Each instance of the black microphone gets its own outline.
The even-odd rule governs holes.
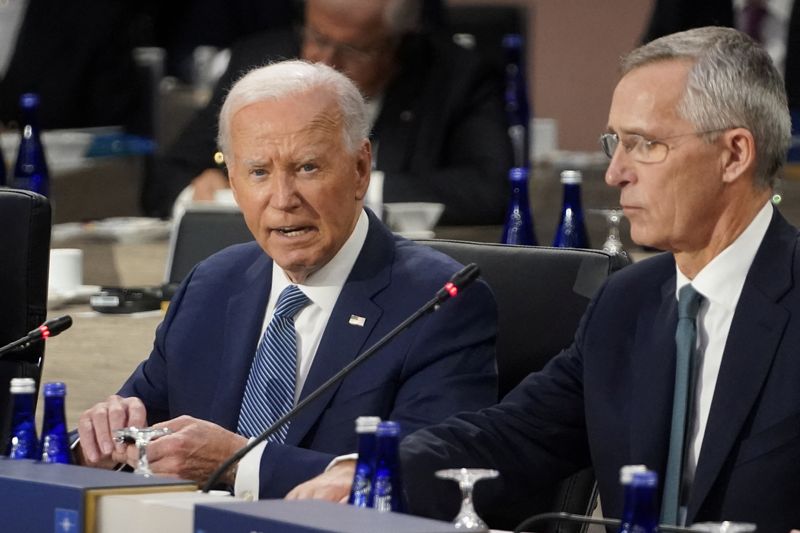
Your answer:
[[[21,338],[0,348],[0,357],[12,352],[25,348],[34,342],[43,341],[49,338],[57,335],[69,328],[73,324],[72,319],[68,314],[51,320],[47,321]]]
[[[265,440],[289,420],[333,385],[345,377],[357,366],[370,357],[402,331],[406,329],[426,313],[437,310],[441,303],[456,296],[462,290],[478,277],[479,269],[476,264],[471,263],[453,275],[449,281],[437,292],[435,297],[426,303],[383,337],[304,398],[257,437],[224,461],[211,475],[202,488],[203,492],[208,493],[226,471],[259,444]]]
[[[524,531],[530,530],[532,526],[547,522],[572,522],[576,523],[602,525],[608,527],[618,528],[622,522],[618,519],[608,518],[600,518],[563,512],[550,512],[532,516],[526,519],[522,522],[514,529],[514,533],[520,533]],[[690,528],[679,526],[661,524],[657,526],[660,532],[675,533],[684,533],[694,531]]]

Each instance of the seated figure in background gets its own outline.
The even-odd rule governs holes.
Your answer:
[[[228,69],[218,83],[210,103],[193,118],[175,142],[157,162],[155,172],[143,191],[143,206],[148,215],[169,216],[175,198],[191,182],[196,200],[212,200],[215,191],[228,186],[227,176],[214,162],[216,121],[222,101],[233,81],[252,68],[276,60],[296,57],[333,66],[351,78],[367,99],[375,168],[384,172],[383,197],[386,202],[411,201],[442,202],[446,207],[441,221],[446,224],[501,224],[507,200],[506,172],[513,162],[502,103],[501,77],[473,53],[430,33],[417,31],[422,0],[307,0],[305,7],[305,20],[300,32],[265,32],[246,39],[233,48]]]
[[[256,241],[231,247],[196,265],[172,299],[166,317],[157,330],[153,351],[115,395],[84,412],[78,425],[84,462],[98,466],[137,461],[134,446],[114,445],[113,431],[131,425],[168,427],[172,433],[149,444],[148,454],[153,472],[204,482],[223,461],[398,324],[435,293],[461,266],[449,257],[394,235],[362,203],[370,178],[371,158],[366,104],[353,83],[331,67],[294,60],[255,69],[238,81],[227,96],[220,115],[220,145],[228,163],[231,188]],[[484,407],[496,399],[497,389],[494,350],[497,316],[493,296],[484,282],[477,282],[462,296],[424,317],[289,422],[288,428],[251,453],[225,479],[240,495],[283,497],[290,488],[322,471],[335,455],[356,451],[355,418],[366,414],[399,421],[404,434],[439,421],[456,412]]]

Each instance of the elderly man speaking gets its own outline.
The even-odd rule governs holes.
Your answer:
[[[173,432],[149,445],[148,454],[152,471],[204,482],[221,462],[428,300],[461,265],[446,256],[392,235],[362,204],[370,177],[371,157],[365,102],[352,82],[329,66],[290,60],[253,70],[235,84],[221,109],[219,142],[228,162],[232,189],[256,242],[233,246],[200,263],[182,284],[156,334],[153,351],[115,395],[87,410],[80,418],[79,431],[84,462],[99,466],[136,460],[133,451],[113,443],[113,430],[127,426],[157,424]],[[363,414],[399,421],[404,434],[436,422],[457,411],[478,409],[497,399],[494,353],[496,306],[488,287],[480,282],[437,312],[422,319],[310,406],[225,477],[239,495],[265,497],[283,496],[292,486],[322,471],[335,455],[356,451],[354,419]]]

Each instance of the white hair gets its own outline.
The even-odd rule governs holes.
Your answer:
[[[335,94],[342,117],[342,131],[345,148],[353,154],[368,136],[370,127],[365,102],[359,91],[350,79],[327,65],[297,60],[290,60],[271,64],[251,70],[236,82],[230,90],[220,111],[219,120],[218,145],[227,160],[230,156],[230,127],[233,116],[244,107],[257,102],[278,100],[315,89],[327,89]]]

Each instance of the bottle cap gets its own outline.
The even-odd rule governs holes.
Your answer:
[[[65,383],[61,382],[48,382],[43,385],[43,395],[46,397],[62,397],[66,395],[66,387]]]
[[[620,468],[620,484],[625,485],[630,484],[633,478],[634,473],[639,472],[643,472],[647,470],[646,466],[641,464],[637,464],[635,465],[625,465]]]
[[[581,171],[575,170],[565,170],[560,173],[560,180],[562,184],[578,184],[582,183],[582,175]]]
[[[12,378],[10,384],[10,390],[11,394],[20,394],[35,393],[36,389],[36,384],[34,378]]]
[[[631,486],[642,487],[656,487],[658,482],[658,476],[656,472],[651,470],[647,470],[640,472],[634,472],[631,482]]]
[[[375,433],[379,424],[381,421],[381,417],[371,416],[361,416],[356,419],[355,423],[356,427],[356,433]]]
[[[512,181],[527,181],[529,176],[529,169],[526,167],[512,167],[509,171],[509,179]]]
[[[38,106],[39,102],[39,95],[36,93],[22,93],[19,102],[21,107],[31,107]]]
[[[516,33],[510,33],[504,35],[502,41],[502,46],[505,48],[522,48],[523,44],[523,39],[521,35]]]
[[[376,432],[376,436],[395,436],[399,435],[400,430],[400,426],[398,422],[390,421],[383,421],[378,424]]]

